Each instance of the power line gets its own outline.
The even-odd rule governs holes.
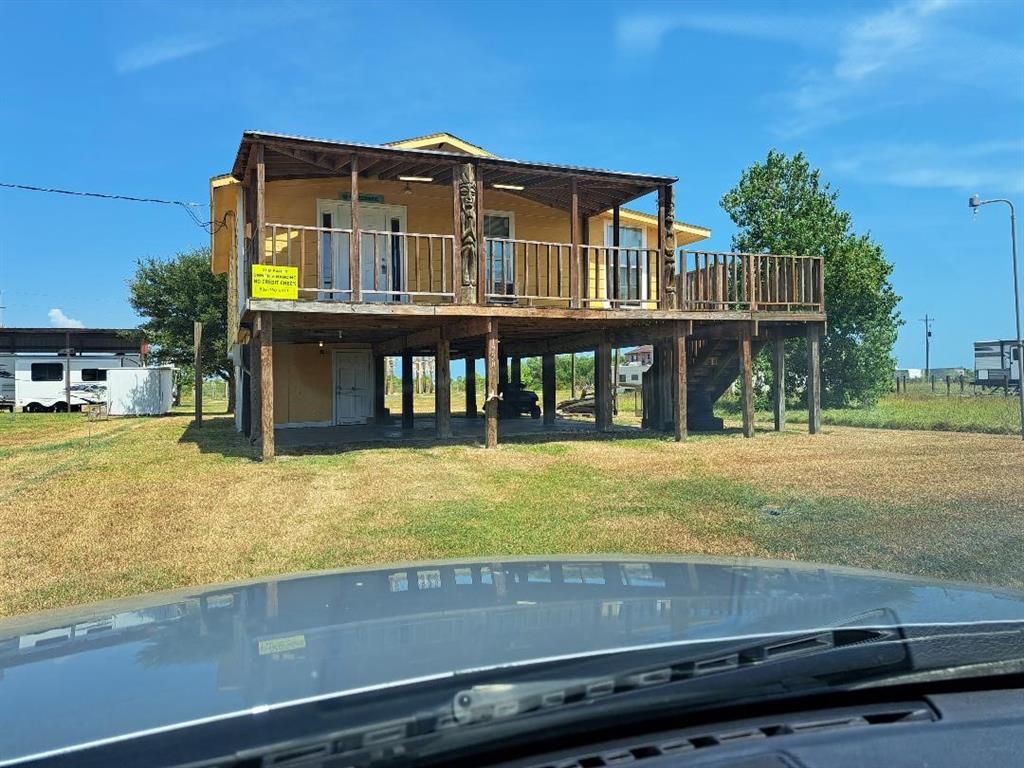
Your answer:
[[[196,225],[210,233],[221,230],[226,225],[226,221],[212,222],[214,221],[203,222],[192,210],[202,206],[198,202],[184,201],[116,194],[63,189],[5,182],[0,182],[0,187],[29,191],[113,200],[167,205],[180,207],[186,212]]]

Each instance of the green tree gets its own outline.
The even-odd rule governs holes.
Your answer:
[[[578,353],[576,357],[576,373],[577,395],[585,387],[592,390],[594,385],[594,358],[592,354]],[[542,357],[531,357],[523,360],[522,369],[522,376],[524,387],[538,391],[542,388]],[[572,381],[572,355],[568,354],[556,355],[555,368],[556,390],[570,390]]]
[[[742,173],[739,183],[722,197],[721,204],[739,230],[731,242],[737,251],[824,257],[824,280],[828,331],[821,342],[822,404],[832,407],[872,403],[889,390],[895,363],[892,353],[898,327],[902,324],[897,307],[899,300],[891,285],[892,266],[885,258],[881,247],[868,236],[854,233],[850,214],[837,206],[838,194],[812,169],[802,153],[789,157],[772,149],[764,163],[756,163]],[[807,374],[806,344],[794,342],[787,345],[787,386],[803,384]]]
[[[153,346],[152,354],[159,362],[170,363],[191,370],[193,362],[193,321],[203,322],[202,351],[204,374],[214,374],[228,382],[228,411],[234,411],[234,366],[227,356],[227,276],[210,273],[210,248],[200,248],[178,254],[172,259],[147,258],[138,260],[135,274],[128,282],[131,305],[144,320],[142,327]]]

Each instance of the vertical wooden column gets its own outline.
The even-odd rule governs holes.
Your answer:
[[[455,169],[456,177],[453,181],[453,193],[455,197],[454,224],[459,263],[459,269],[456,273],[462,303],[472,304],[478,301],[477,289],[481,246],[479,241],[480,225],[478,218],[478,191],[475,166],[470,163],[464,163]]]
[[[481,305],[486,304],[487,282],[487,252],[486,239],[484,233],[484,185],[482,168],[475,166],[476,192],[474,197],[477,252],[477,303]]]
[[[450,346],[448,338],[441,338],[436,345],[435,372],[435,413],[436,435],[439,439],[446,439],[451,437],[451,400],[450,355]]]
[[[386,357],[383,355],[374,355],[373,362],[373,407],[375,423],[380,424],[384,423],[387,417],[386,406],[386,394],[387,372]]]
[[[619,271],[620,273],[620,255],[619,251],[620,243],[620,205],[615,205],[612,210],[612,245],[614,249],[612,256],[612,267],[610,298],[614,301],[620,299]],[[613,307],[617,305],[612,304]]]
[[[65,331],[64,368],[65,400],[66,412],[71,413],[71,358],[72,352],[71,348],[70,331]]]
[[[460,192],[460,166],[452,166],[453,230],[452,279],[453,303],[462,303],[464,299],[463,286],[462,247],[461,249],[462,235]]]
[[[498,370],[499,392],[506,388],[509,382],[508,359],[501,347],[499,345],[499,366]]]
[[[511,360],[511,384],[516,387],[521,387],[522,383],[521,367],[522,363],[522,359],[517,356],[513,356]]]
[[[554,353],[547,353],[542,356],[542,401],[543,423],[549,426],[555,424],[556,394],[556,362]]]
[[[595,413],[596,430],[603,432],[610,431],[612,426],[611,371],[611,343],[606,340],[599,343],[595,352]]]
[[[465,360],[465,414],[467,418],[476,418],[477,414],[476,391],[476,381],[475,358],[472,356],[467,356]]]
[[[412,430],[414,426],[414,370],[413,355],[411,350],[405,349],[402,353],[402,429]]]
[[[676,441],[682,441],[686,439],[688,434],[687,415],[687,380],[688,376],[687,363],[687,336],[682,324],[678,324],[673,336],[675,368],[674,385],[674,436]]]
[[[674,195],[674,188],[670,183],[661,187],[659,193],[659,239],[660,259],[658,284],[659,290],[659,297],[662,301],[659,308],[666,309],[677,308],[677,303],[675,293],[676,256],[675,252],[676,242],[674,227],[675,208]]]
[[[359,190],[359,164],[358,155],[352,154],[350,162],[350,204],[351,220],[350,224],[349,261],[351,301],[356,302],[361,301],[361,248]]]
[[[772,358],[773,370],[773,404],[774,426],[775,431],[781,431],[785,430],[786,414],[785,371],[785,338],[781,332],[776,332],[773,338]]]
[[[261,401],[260,405],[261,439],[262,457],[264,461],[273,459],[275,454],[274,415],[273,341],[272,312],[260,312],[258,318],[260,324],[259,335]]]
[[[498,391],[499,369],[499,339],[497,330],[492,328],[486,335],[486,353],[487,387],[485,403],[485,447],[492,448],[497,447],[498,429]]]
[[[574,400],[577,395],[576,356],[575,352],[571,354],[571,367],[570,371],[571,381],[571,396]]]
[[[573,177],[570,182],[570,193],[571,197],[570,212],[570,262],[569,267],[570,289],[570,307],[578,309],[581,305],[582,290],[581,279],[580,238],[580,220],[577,178]]]
[[[203,324],[195,320],[193,324],[194,334],[194,422],[197,427],[202,427],[202,414],[203,410],[202,395],[203,366],[202,359],[202,342]],[[69,411],[70,409],[70,399],[69,401]]]
[[[674,405],[675,401],[674,382],[674,377],[676,369],[674,347],[670,339],[663,339],[654,344],[660,359],[658,367],[656,383],[656,396],[658,400],[656,428],[664,432],[674,431]]]
[[[821,388],[820,365],[820,327],[816,324],[809,324],[807,328],[807,357],[808,365],[807,388],[808,412],[808,429],[810,434],[816,434],[820,431],[821,423],[821,411],[820,402]]]
[[[744,436],[749,438],[754,436],[754,412],[753,389],[752,352],[750,329],[744,326],[741,332],[739,342],[739,354],[741,371],[742,391],[741,395],[743,431]]]
[[[256,244],[253,257],[254,263],[266,263],[266,244],[265,225],[266,221],[265,202],[265,172],[264,149],[263,144],[254,145],[256,182],[255,199],[255,230],[253,234]],[[252,290],[250,284],[246,290]]]
[[[250,442],[254,445],[260,442],[262,430],[261,425],[261,369],[260,352],[258,344],[258,314],[254,320],[249,343],[250,381],[250,429],[249,434]]]

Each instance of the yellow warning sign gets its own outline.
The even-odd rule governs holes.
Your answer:
[[[298,267],[253,264],[252,273],[251,297],[257,299],[275,299],[298,300]]]
[[[258,641],[258,651],[259,655],[266,655],[302,649],[306,647],[306,643],[304,635],[297,635],[261,640]]]

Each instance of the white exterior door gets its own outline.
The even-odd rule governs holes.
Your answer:
[[[334,357],[334,419],[336,424],[364,424],[372,414],[372,368],[369,350],[357,350],[355,351],[336,351]]]

